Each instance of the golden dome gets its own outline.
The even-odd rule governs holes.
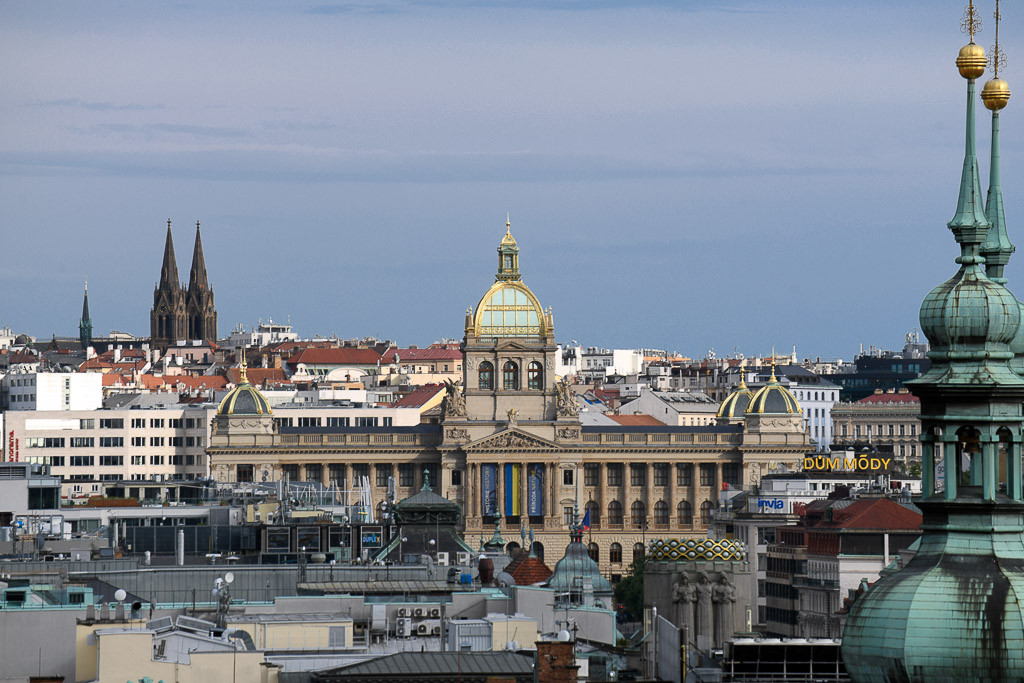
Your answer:
[[[962,47],[959,53],[956,62],[961,76],[968,79],[976,79],[983,75],[987,64],[984,47],[972,42]]]
[[[226,395],[220,404],[217,411],[217,415],[270,415],[272,411],[266,398],[249,382],[246,371],[246,365],[243,359],[240,369],[240,377],[238,385]]]
[[[1000,110],[1006,106],[1011,94],[1010,90],[1006,81],[1000,78],[993,78],[986,82],[981,93],[981,98],[984,104],[989,110],[996,111]]]
[[[720,406],[717,417],[721,418],[724,417],[729,418],[742,417],[748,406],[753,395],[745,383],[741,375],[741,379],[735,390],[727,396]]]
[[[750,400],[744,414],[800,414],[802,410],[798,402],[791,392],[777,381],[773,364],[771,378],[767,384],[756,392]]]
[[[472,318],[473,332],[477,337],[521,337],[544,336],[549,333],[552,326],[550,313],[545,311],[537,298],[529,288],[520,281],[499,281],[490,287],[481,299]]]

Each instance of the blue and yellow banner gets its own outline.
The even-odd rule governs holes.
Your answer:
[[[505,464],[505,516],[519,516],[521,513],[521,486],[522,466],[518,464]]]
[[[493,516],[497,511],[497,500],[496,496],[497,486],[497,464],[481,464],[481,514],[484,516]]]
[[[528,490],[527,494],[528,498],[528,515],[533,516],[542,516],[544,507],[543,503],[544,495],[543,479],[544,475],[544,465],[540,464],[531,464],[528,469]]]

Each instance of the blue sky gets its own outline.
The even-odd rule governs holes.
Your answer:
[[[923,295],[955,272],[956,247],[948,230],[962,158],[965,85],[952,63],[961,44],[959,3],[803,2],[435,2],[0,3],[0,59],[5,65],[0,97],[0,211],[5,257],[0,272],[0,324],[40,336],[77,334],[82,279],[88,274],[95,331],[146,334],[167,219],[173,219],[179,271],[187,279],[195,221],[199,219],[222,332],[260,318],[290,319],[301,334],[375,335],[414,345],[462,335],[463,314],[491,284],[507,211],[520,247],[524,280],[555,314],[557,339],[598,346],[667,348],[690,355],[767,352],[796,345],[800,356],[851,357],[859,343],[896,347],[914,326]],[[1002,116],[1004,194],[1011,238],[1019,241],[1022,135],[1013,100]],[[1024,41],[1009,6],[1001,32],[1012,89]],[[982,108],[977,132],[986,185],[989,117]],[[1024,276],[1023,255],[1008,265],[1011,290]],[[990,3],[984,4],[982,46],[993,41]]]

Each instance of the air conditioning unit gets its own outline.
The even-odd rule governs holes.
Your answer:
[[[430,628],[428,624],[424,623],[417,624],[417,634],[422,635],[426,635]]]
[[[396,623],[396,636],[403,637],[409,637],[412,633],[412,623],[410,618],[399,618]]]
[[[471,555],[467,552],[457,552],[457,561],[459,565],[468,566],[470,562]]]
[[[449,552],[437,552],[437,564],[440,566],[447,566],[449,563]]]
[[[441,627],[439,626],[434,626],[431,631],[433,635],[440,635],[441,631]]]
[[[409,616],[409,612],[408,608],[402,607],[400,608],[399,608],[397,613],[398,617],[405,617]]]
[[[417,607],[414,611],[414,616],[419,617],[424,617],[425,615],[425,609],[421,607]]]
[[[440,617],[440,608],[432,608],[429,615],[432,617]]]

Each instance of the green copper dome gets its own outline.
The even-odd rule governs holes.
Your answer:
[[[978,264],[963,267],[955,276],[934,288],[925,298],[920,309],[920,321],[923,331],[934,347],[961,350],[971,346],[981,347],[991,344],[1007,344],[1012,341],[1020,325],[1021,315],[1017,300],[1005,287],[988,279]]]

